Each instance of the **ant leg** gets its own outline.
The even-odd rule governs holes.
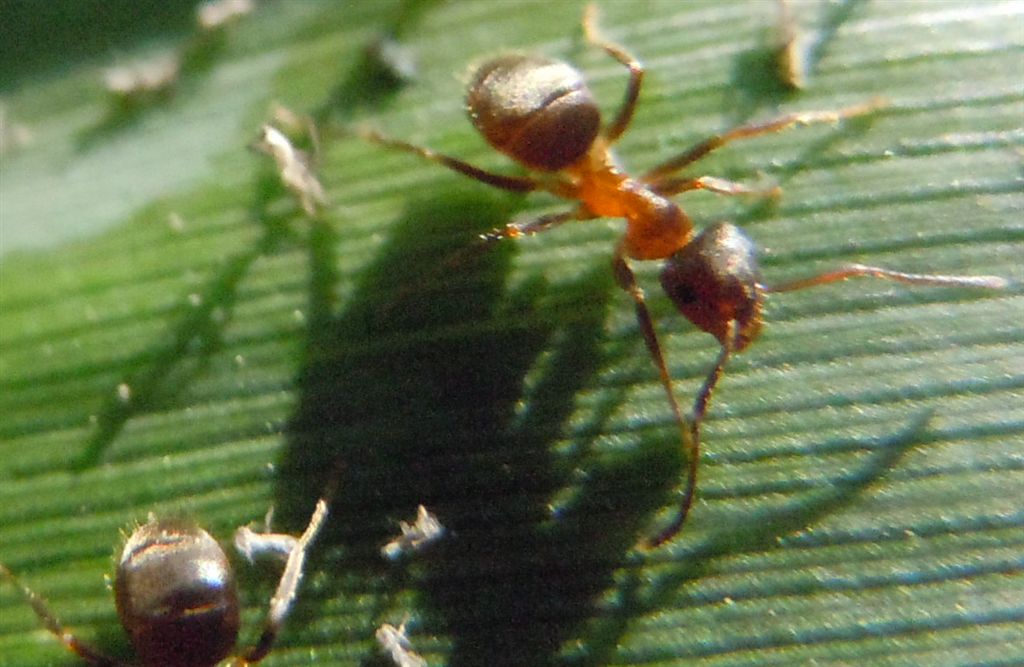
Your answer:
[[[80,640],[68,631],[64,627],[40,596],[23,583],[4,565],[0,562],[0,576],[10,581],[19,591],[48,631],[56,637],[66,648],[91,664],[100,667],[128,667],[125,663],[105,655]]]
[[[740,126],[702,141],[681,154],[658,165],[644,174],[641,179],[656,189],[665,177],[701,159],[715,150],[733,141],[781,131],[794,126],[821,123],[836,123],[845,119],[869,114],[885,105],[884,101],[878,99],[833,111],[816,111],[791,113],[769,120]]]
[[[613,121],[603,130],[603,136],[609,144],[613,143],[625,132],[633,116],[640,91],[644,74],[643,65],[631,54],[619,45],[609,41],[601,35],[597,22],[597,7],[593,4],[589,4],[585,9],[583,21],[583,27],[586,38],[591,43],[601,48],[620,63],[629,69],[630,77],[623,102]]]
[[[619,286],[633,298],[639,326],[649,352],[659,372],[660,379],[679,429],[681,442],[688,458],[688,468],[686,488],[677,516],[670,525],[653,536],[642,541],[642,547],[653,548],[659,546],[677,534],[684,522],[693,498],[698,464],[699,444],[696,439],[697,431],[694,424],[684,418],[673,391],[672,382],[658,338],[642,290],[639,286],[620,246],[614,259],[614,273]]]
[[[527,192],[544,188],[537,180],[527,177],[501,175],[481,169],[459,159],[435,152],[431,149],[419,146],[403,141],[391,138],[373,129],[362,128],[357,131],[360,137],[368,141],[415,154],[425,159],[442,165],[452,170],[496,188],[514,192]]]
[[[543,215],[525,222],[510,222],[504,228],[496,229],[481,235],[481,239],[488,243],[507,238],[517,238],[543,232],[569,221],[590,219],[594,217],[582,208]]]
[[[548,214],[523,222],[511,222],[504,227],[495,229],[480,235],[477,242],[459,248],[431,267],[422,280],[404,286],[395,292],[389,300],[380,306],[379,312],[387,314],[398,304],[402,302],[415,292],[422,289],[425,283],[435,279],[441,279],[490,248],[491,244],[507,238],[513,239],[542,232],[572,220],[582,220],[594,217],[581,208],[557,213]]]
[[[688,463],[686,487],[676,517],[656,535],[649,539],[647,543],[649,547],[657,547],[675,536],[684,524],[695,498],[699,462],[700,430],[711,397],[735,346],[734,342],[736,335],[736,321],[732,319],[725,339],[729,341],[729,345],[723,345],[712,369],[709,373],[699,391],[694,403],[690,418],[691,451]]]
[[[763,197],[777,197],[781,195],[781,188],[777,185],[767,189],[752,187],[724,179],[708,176],[696,178],[664,178],[651,185],[651,190],[662,196],[669,196],[692,190],[704,190],[726,195],[751,195]]]
[[[296,596],[298,587],[302,577],[305,558],[311,543],[319,531],[328,513],[327,500],[320,499],[303,534],[295,541],[288,554],[287,561],[275,593],[270,602],[268,614],[262,634],[256,644],[245,655],[240,664],[252,664],[260,661],[269,653]],[[266,544],[266,550],[279,551],[279,544],[288,540],[272,540]],[[271,535],[256,537],[269,538],[278,538],[283,536]],[[255,551],[265,550],[258,546]]]
[[[882,268],[856,264],[851,264],[826,273],[773,286],[762,286],[768,292],[788,292],[844,280],[854,277],[874,277],[908,284],[944,287],[958,287],[992,289],[1004,289],[1010,284],[1006,279],[994,276],[969,276],[914,274],[895,271]]]

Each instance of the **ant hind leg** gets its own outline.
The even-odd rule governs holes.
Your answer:
[[[699,459],[699,420],[703,415],[703,409],[698,413],[695,421],[686,420],[672,390],[672,382],[643,292],[637,282],[621,248],[617,251],[614,261],[614,273],[619,286],[633,298],[639,327],[649,352],[659,372],[660,380],[667,397],[680,433],[680,439],[688,461],[686,488],[675,519],[656,534],[643,540],[640,545],[645,548],[656,548],[677,534],[684,523],[694,497]],[[709,395],[713,384],[709,375],[707,391]],[[721,372],[719,367],[715,379]],[[724,365],[723,359],[718,366]]]
[[[653,548],[657,547],[674,537],[683,526],[694,501],[697,484],[699,463],[700,431],[711,397],[735,346],[734,342],[737,329],[735,319],[729,323],[729,330],[725,338],[730,344],[723,345],[712,369],[706,378],[695,399],[689,422],[690,430],[690,447],[688,453],[686,486],[675,518],[657,534],[648,539],[646,546]]]

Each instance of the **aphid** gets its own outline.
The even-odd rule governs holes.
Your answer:
[[[176,56],[163,56],[147,61],[110,68],[104,71],[104,86],[114,99],[123,105],[142,104],[170,94],[173,88],[178,81],[180,72],[180,62]]]
[[[787,87],[793,90],[799,90],[805,86],[807,73],[806,44],[802,37],[799,25],[789,6],[787,0],[778,0],[778,11],[776,45],[776,70],[780,81]]]
[[[273,533],[271,527],[274,510],[272,506],[266,514],[264,520],[264,528],[262,532],[257,532],[246,526],[239,527],[235,532],[234,541],[235,550],[252,563],[259,557],[270,554],[287,561],[300,539],[288,534]]]
[[[384,76],[390,84],[395,85],[407,84],[415,80],[418,74],[418,69],[415,55],[410,47],[406,46],[394,37],[386,34],[377,37],[366,47],[365,52],[368,61],[378,73]]]
[[[386,623],[381,625],[375,633],[375,637],[382,651],[388,654],[396,667],[426,667],[427,663],[421,656],[414,652],[405,630],[406,623],[404,621],[398,628]]]
[[[9,112],[7,105],[0,101],[0,157],[12,155],[24,147],[32,143],[34,135],[28,126],[15,120]]]
[[[384,558],[393,561],[397,560],[404,555],[420,551],[443,537],[445,529],[436,516],[429,512],[423,505],[419,505],[415,523],[411,524],[404,521],[400,522],[401,535],[389,542],[381,548],[381,553]]]
[[[252,12],[255,8],[252,0],[208,0],[199,4],[196,9],[196,20],[201,29],[207,31],[218,30]]]
[[[253,148],[272,157],[276,164],[282,184],[289,190],[299,202],[305,212],[311,217],[316,215],[317,207],[326,203],[326,196],[321,184],[313,171],[310,158],[305,152],[295,147],[287,137],[273,125],[266,124],[262,126],[260,139],[253,144]]]
[[[691,220],[669,196],[700,188],[723,194],[776,194],[776,190],[763,192],[710,176],[687,178],[675,174],[729,143],[802,125],[837,122],[872,112],[882,105],[876,101],[833,111],[798,112],[734,128],[700,142],[635,178],[625,174],[609,150],[630,125],[640,91],[645,68],[626,49],[600,36],[592,6],[582,18],[586,38],[630,70],[624,100],[610,123],[602,125],[600,111],[580,72],[568,64],[540,56],[515,54],[499,56],[479,66],[468,87],[466,101],[469,118],[487,142],[536,175],[512,176],[490,172],[452,157],[368,130],[362,133],[369,140],[418,155],[491,186],[514,192],[545,191],[579,204],[573,209],[507,225],[484,236],[489,241],[542,232],[569,221],[608,217],[625,218],[626,229],[613,254],[613,270],[618,283],[633,299],[639,326],[674,414],[688,458],[686,484],[676,516],[668,526],[646,541],[654,547],[673,537],[682,526],[694,498],[697,476],[700,425],[713,389],[730,354],[749,345],[760,330],[760,309],[765,292],[793,290],[864,275],[916,284],[997,288],[1006,282],[992,277],[921,276],[856,265],[771,289],[761,283],[752,243],[732,225],[716,225],[695,236]],[[723,351],[697,397],[690,419],[684,419],[673,393],[671,379],[641,290],[628,261],[667,259],[661,282],[678,310],[700,328],[717,336]]]
[[[235,647],[239,629],[239,603],[233,571],[222,548],[205,530],[193,524],[174,520],[158,520],[151,516],[148,522],[135,530],[127,540],[118,563],[114,587],[117,610],[123,627],[129,635],[139,661],[144,667],[212,667],[229,655]],[[272,540],[288,537],[293,542],[280,581],[270,603],[263,631],[255,645],[232,660],[239,665],[258,663],[269,653],[296,596],[306,554],[327,515],[327,501],[319,500],[308,525],[300,537],[265,535],[260,538]],[[0,563],[0,574],[17,586],[47,629],[72,652],[93,665],[120,667],[128,664],[106,655],[76,637],[64,627],[39,595],[18,581],[6,566]]]
[[[310,142],[312,150],[315,154],[319,154],[319,138],[315,123],[311,117],[303,113],[294,110],[276,101],[270,104],[269,113],[273,126],[289,136],[306,139]]]

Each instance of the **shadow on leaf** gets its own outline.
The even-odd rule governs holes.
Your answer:
[[[287,430],[288,443],[277,475],[277,509],[296,524],[340,463],[341,477],[323,542],[335,588],[321,595],[375,594],[379,604],[363,631],[368,638],[379,622],[400,623],[407,609],[394,609],[394,600],[403,587],[417,590],[426,632],[451,637],[450,664],[553,664],[562,643],[573,637],[654,510],[661,506],[679,470],[678,443],[670,443],[674,460],[652,476],[650,457],[609,459],[576,484],[577,467],[556,455],[580,393],[603,367],[604,322],[610,295],[617,295],[609,268],[602,264],[554,291],[544,281],[530,280],[510,293],[506,285],[512,242],[483,248],[464,245],[509,219],[508,199],[471,188],[472,195],[447,192],[444,199],[414,202],[337,316],[331,311],[335,239],[325,228],[311,245],[313,271],[309,344],[299,383],[297,407]],[[420,503],[436,513],[448,531],[442,542],[408,567],[384,563],[378,550],[397,530],[397,519],[410,519]],[[553,516],[555,497],[570,487],[572,498]],[[602,431],[601,425],[589,424],[584,440]]]

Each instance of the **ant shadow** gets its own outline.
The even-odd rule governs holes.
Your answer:
[[[705,537],[672,559],[673,567],[664,574],[651,580],[642,573],[639,562],[630,568],[613,595],[607,597],[616,601],[609,614],[591,627],[580,643],[582,659],[571,662],[576,667],[594,667],[610,663],[633,618],[653,615],[670,603],[675,610],[700,609],[709,605],[707,598],[680,596],[679,591],[709,575],[714,575],[716,561],[744,554],[771,552],[787,548],[780,540],[852,505],[858,497],[897,465],[905,454],[928,440],[927,425],[932,413],[928,411],[915,418],[902,432],[881,440],[858,442],[831,443],[822,448],[823,455],[838,449],[868,451],[867,459],[858,470],[831,479],[809,492],[799,480],[794,480],[790,489],[778,488],[774,492],[795,493],[800,495],[780,505],[746,513],[740,520],[729,520],[727,528],[709,531]],[[726,652],[740,649],[771,649],[806,643],[807,639],[788,635],[782,637],[771,635],[747,638],[741,645],[734,640],[695,644],[687,654],[676,654],[675,658],[712,658]],[[838,640],[843,630],[824,631],[818,641]],[[808,591],[785,591],[794,595]]]
[[[551,297],[551,286],[535,280],[509,294],[506,286],[513,244],[504,243],[472,255],[452,237],[491,230],[509,218],[508,198],[469,187],[437,199],[412,203],[341,313],[333,314],[334,251],[338,246],[330,228],[321,226],[311,250],[311,318],[297,406],[287,429],[287,446],[278,466],[276,500],[286,522],[301,522],[315,496],[335,473],[341,476],[315,569],[335,573],[323,587],[303,597],[371,596],[376,602],[359,637],[370,637],[377,622],[395,620],[395,601],[413,589],[424,633],[450,637],[449,665],[600,665],[611,659],[634,619],[652,614],[682,589],[712,572],[717,560],[737,553],[780,548],[778,539],[847,507],[921,439],[929,414],[887,441],[842,443],[842,449],[870,451],[861,469],[809,490],[798,481],[788,491],[800,496],[782,506],[749,513],[689,547],[670,570],[651,582],[640,572],[644,559],[632,548],[677,483],[683,461],[673,430],[625,453],[596,456],[591,445],[623,398],[613,391],[588,425],[572,427],[575,455],[561,455],[577,397],[610,362],[603,334],[608,307],[619,293],[606,266],[596,266]],[[385,563],[378,548],[397,532],[397,518],[409,519],[421,503],[439,516],[448,531],[442,541],[410,563]],[[612,612],[597,614],[598,599],[616,599]],[[460,260],[447,276],[436,272],[450,257]],[[562,655],[569,641],[581,648],[576,658]],[[373,651],[361,664],[387,664]],[[313,603],[295,615],[314,621]],[[568,319],[564,303],[579,308]]]
[[[318,298],[310,320],[309,345],[299,383],[298,404],[287,430],[288,445],[278,466],[276,500],[286,521],[298,521],[331,475],[341,474],[330,519],[321,538],[335,573],[325,597],[371,591],[379,601],[375,623],[391,612],[388,602],[404,589],[416,589],[426,631],[451,637],[450,665],[501,664],[548,664],[585,619],[652,513],[663,504],[682,464],[675,438],[589,469],[586,481],[573,489],[577,467],[557,455],[579,394],[608,362],[603,348],[604,324],[612,295],[618,294],[607,266],[595,267],[553,294],[550,285],[533,279],[510,293],[506,285],[514,243],[504,243],[482,250],[453,240],[453,232],[475,244],[473,234],[497,228],[510,218],[509,198],[472,187],[434,199],[413,203],[339,315],[327,312],[328,298]],[[409,519],[421,503],[438,515],[447,535],[411,567],[384,562],[379,548],[397,532],[397,519]],[[332,238],[314,245],[313,294],[329,294]],[[590,422],[575,430],[583,460],[602,424]],[[570,487],[575,494],[553,518],[551,509],[556,497]],[[457,259],[447,276],[437,272],[447,259]],[[606,404],[595,419],[604,420],[614,409]],[[372,636],[372,624],[360,636]]]

